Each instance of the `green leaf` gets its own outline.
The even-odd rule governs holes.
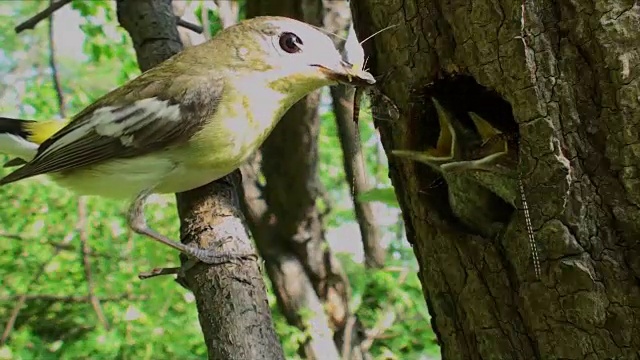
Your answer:
[[[385,204],[390,206],[399,207],[395,194],[393,187],[387,187],[385,188],[378,188],[367,191],[362,193],[358,195],[358,200],[362,202],[381,202]]]

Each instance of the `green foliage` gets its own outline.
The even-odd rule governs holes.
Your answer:
[[[390,206],[399,207],[398,203],[396,198],[394,189],[391,187],[387,187],[383,188],[378,188],[372,189],[362,193],[358,195],[358,200],[365,202],[373,202],[375,201],[384,203]]]
[[[137,274],[155,267],[176,265],[180,262],[174,251],[130,232],[125,223],[126,203],[98,198],[87,198],[86,226],[78,228],[78,197],[43,178],[37,178],[0,188],[0,280],[0,319],[9,319],[19,296],[26,293],[31,296],[19,313],[7,345],[0,348],[0,359],[206,359],[206,353],[193,296],[168,277],[139,281]],[[402,223],[394,222],[382,227],[386,238],[391,238],[389,248],[391,262],[387,268],[371,272],[345,255],[341,257],[353,288],[352,307],[368,329],[375,328],[386,315],[394,314],[395,318],[370,345],[376,359],[417,359],[426,354],[437,354],[428,315],[415,270],[415,258],[397,234],[403,234]],[[63,30],[81,32],[85,35],[81,54],[57,53],[56,58],[68,115],[72,115],[105,93],[139,73],[130,38],[117,24],[113,1],[76,1],[71,4],[81,19],[77,28],[70,27]],[[49,68],[47,27],[42,24],[17,36],[13,30],[15,24],[41,10],[47,2],[0,2],[0,71],[9,86],[0,89],[0,109],[2,115],[30,117],[38,120],[56,117],[60,112]],[[341,151],[334,116],[324,103],[320,138],[319,173],[327,194],[331,211],[325,219],[328,230],[355,223],[349,186],[345,179]],[[385,160],[380,158],[375,143],[377,135],[368,112],[364,108],[359,127],[369,181],[376,189],[360,195],[360,199],[396,211],[397,203],[387,175]],[[178,228],[174,197],[156,197],[146,212],[150,224],[164,234],[177,238]],[[301,359],[296,352],[308,335],[289,324],[277,308],[271,285],[267,282],[274,321],[288,359]],[[87,298],[88,286],[83,265],[81,236],[87,239],[91,251],[89,258],[93,280],[92,287],[109,324],[109,330],[104,328]],[[212,34],[219,30],[220,23],[215,12],[209,12]],[[7,169],[0,169],[0,175],[6,174]]]
[[[423,298],[421,285],[417,275],[417,268],[415,264],[407,265],[407,260],[390,260],[384,269],[363,271],[362,267],[345,257],[341,256],[341,261],[348,275],[352,290],[351,305],[358,317],[367,329],[379,332],[374,338],[370,350],[375,359],[418,359],[425,355],[438,357],[439,351],[435,336],[430,326],[430,317]],[[405,253],[401,258],[413,257],[409,249],[399,250]]]
[[[111,326],[109,331],[102,329],[89,303],[41,300],[29,301],[18,317],[9,345],[15,359],[47,358],[74,359],[91,357],[106,358],[192,358],[196,355],[205,353],[192,296],[167,278],[144,281],[137,280],[137,273],[159,266],[176,264],[178,260],[175,253],[144,238],[130,234],[124,221],[125,203],[88,197],[86,226],[83,230],[93,253],[90,257],[97,298],[103,298],[102,308]],[[67,191],[40,179],[34,179],[0,189],[3,205],[0,218],[4,234],[17,234],[20,239],[10,239],[5,236],[0,243],[0,274],[4,285],[0,295],[0,318],[7,319],[18,295],[22,293],[56,295],[62,297],[83,297],[88,293],[80,252],[80,231],[74,228],[78,220],[77,198]],[[148,212],[152,217],[152,222],[160,231],[174,237],[178,235],[175,223],[176,212],[171,198],[164,203],[152,204]],[[68,242],[69,246],[49,261],[55,247]],[[44,274],[33,283],[33,277],[44,264]],[[182,336],[175,336],[175,328],[181,329]]]
[[[78,10],[84,20],[80,27],[85,35],[84,48],[85,53],[89,55],[89,62],[97,66],[116,65],[118,69],[111,69],[112,74],[117,74],[117,82],[122,83],[136,76],[140,73],[131,41],[125,30],[119,26],[115,26],[116,22],[115,6],[115,2],[99,1],[76,1],[72,2],[73,9]]]
[[[206,11],[207,16],[209,23],[209,32],[213,38],[219,31],[221,31],[223,27],[219,15],[217,11],[206,8],[202,6],[198,6],[195,12],[195,16],[199,19],[203,18],[202,11]]]

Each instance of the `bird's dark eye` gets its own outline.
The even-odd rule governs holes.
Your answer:
[[[286,32],[281,35],[279,40],[279,44],[282,49],[288,53],[296,53],[301,51],[300,46],[304,44],[301,39],[295,34],[288,32]]]

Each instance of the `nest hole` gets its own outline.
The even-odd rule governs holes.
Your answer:
[[[458,119],[465,127],[474,128],[473,122],[467,113],[474,112],[487,121],[494,127],[509,136],[519,138],[518,125],[513,117],[512,106],[496,91],[481,85],[470,75],[450,75],[446,74],[418,91],[414,91],[415,98],[412,121],[421,121],[420,129],[431,129],[435,131],[417,131],[412,133],[416,135],[425,135],[423,139],[415,139],[420,143],[435,147],[440,129],[434,103],[430,100],[433,98],[437,99],[443,107]]]
[[[495,128],[510,137],[519,140],[519,134],[518,125],[513,117],[512,106],[496,91],[481,85],[471,75],[453,75],[445,74],[428,85],[412,89],[412,106],[411,106],[409,139],[410,149],[419,151],[435,147],[440,131],[438,116],[432,98],[434,98],[464,126],[474,130],[475,126],[468,113],[472,111],[487,121]],[[448,199],[446,182],[426,166],[421,166],[416,170],[431,184],[425,184],[428,201],[433,209],[438,209],[438,217],[452,220],[452,214]],[[514,208],[496,196],[492,204],[486,204],[498,218],[498,221],[507,222]]]

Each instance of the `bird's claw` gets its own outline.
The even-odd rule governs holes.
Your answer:
[[[187,272],[200,262],[210,265],[220,265],[230,263],[238,265],[241,260],[253,260],[257,261],[258,257],[254,251],[246,251],[242,252],[226,250],[221,250],[203,249],[193,246],[186,246],[183,251],[189,258],[179,267],[155,268],[149,271],[140,273],[138,276],[141,280],[159,276],[176,274],[179,279],[184,278]]]

